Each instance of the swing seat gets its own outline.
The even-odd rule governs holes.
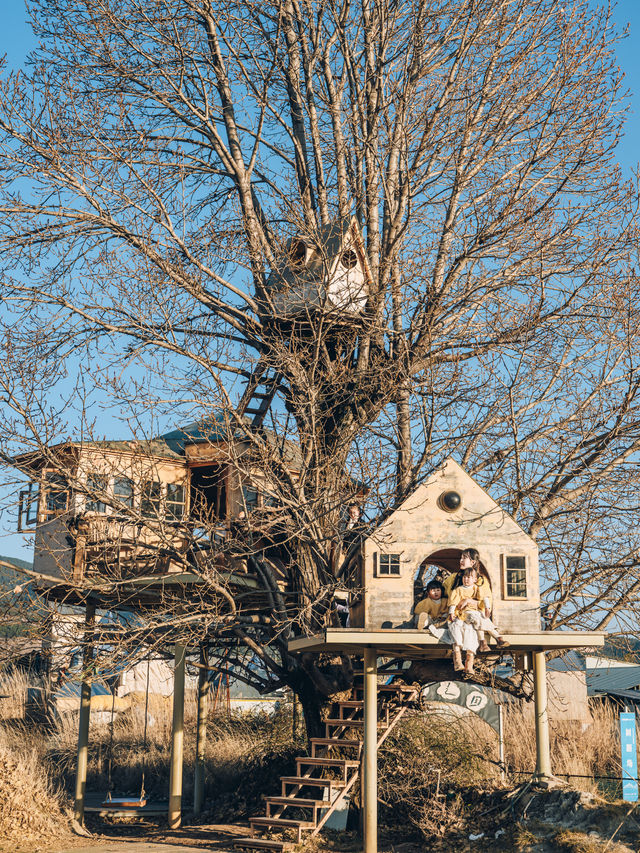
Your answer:
[[[133,795],[128,797],[107,797],[101,804],[103,808],[124,809],[133,809],[146,807],[147,801],[146,797],[135,798]]]

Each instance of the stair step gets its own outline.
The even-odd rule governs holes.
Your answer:
[[[291,849],[294,845],[290,842],[253,837],[244,837],[233,840],[234,847],[238,849],[264,849],[280,851]]]
[[[314,828],[316,824],[312,821],[308,821],[271,817],[253,817],[249,819],[250,826],[269,827],[273,826],[277,827],[298,829],[303,828]]]
[[[327,807],[331,805],[330,801],[325,799],[304,799],[293,796],[289,797],[275,796],[268,795],[264,798],[265,802],[269,804],[304,808],[323,807]]]
[[[322,746],[333,746],[346,748],[349,747],[361,747],[363,743],[363,740],[331,738],[311,738],[309,742],[313,745]]]
[[[364,708],[364,700],[347,700],[345,701],[341,701],[338,703],[339,707],[352,708]]]
[[[364,728],[364,720],[358,720],[340,719],[330,718],[324,720],[325,725],[346,727],[347,728]],[[388,727],[386,723],[378,720],[378,727],[383,726],[384,728]]]
[[[322,778],[314,777],[316,778],[296,776],[292,776],[290,777],[280,777],[281,782],[290,784],[309,785],[319,787],[335,787],[333,788],[344,787],[344,783],[342,780]]]
[[[296,762],[298,766],[307,765],[334,767],[359,767],[360,761],[349,759],[314,757],[304,756],[306,757],[297,757]]]

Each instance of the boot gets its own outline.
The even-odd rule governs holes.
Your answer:
[[[498,647],[503,648],[509,647],[510,643],[506,640],[500,636],[496,638],[496,642],[498,646]]]
[[[484,638],[483,640],[481,640],[479,644],[478,651],[484,653],[489,652],[491,651],[490,647]]]
[[[463,667],[461,651],[459,646],[453,646],[453,665],[454,671],[462,671]]]
[[[465,661],[464,671],[466,675],[474,675],[474,660],[475,656],[473,652],[467,651]]]

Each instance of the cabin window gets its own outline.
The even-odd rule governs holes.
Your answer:
[[[86,512],[106,513],[107,507],[106,502],[101,498],[108,491],[109,480],[107,475],[93,472],[88,474],[87,481]]]
[[[161,506],[162,488],[161,483],[155,481],[147,481],[142,484],[140,509],[142,517],[149,518],[159,518],[161,513]]]
[[[290,263],[293,268],[301,267],[305,264],[307,252],[307,245],[302,239],[297,239],[292,241],[290,249]]]
[[[65,477],[55,472],[48,472],[45,476],[45,508],[47,520],[54,517],[58,514],[67,510],[69,497],[68,484]]]
[[[342,253],[340,260],[341,265],[344,269],[349,270],[353,269],[357,264],[357,257],[356,253],[352,249],[348,249]]]
[[[116,477],[114,481],[114,497],[117,505],[123,505],[127,508],[133,508],[134,494],[134,489],[132,479],[125,477]]]
[[[527,585],[526,558],[523,556],[503,556],[503,587],[505,599],[527,599]]]
[[[176,520],[180,520],[183,518],[185,506],[185,493],[184,486],[180,484],[170,483],[167,486],[166,509],[167,517]]]
[[[190,516],[196,521],[202,524],[206,524],[219,520],[223,520],[226,516],[226,467],[221,465],[207,466],[192,467],[190,475],[191,490],[190,495]]]
[[[243,486],[242,491],[243,501],[245,509],[249,512],[257,508],[259,500],[259,494],[257,490],[248,486]]]
[[[20,491],[18,530],[21,531],[26,527],[34,526],[38,521],[39,485],[37,482],[30,482],[25,490]]]
[[[379,554],[379,561],[378,576],[400,576],[400,554]]]

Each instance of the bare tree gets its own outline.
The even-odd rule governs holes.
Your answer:
[[[639,443],[636,325],[637,284],[633,269],[635,189],[623,181],[613,155],[625,114],[610,13],[579,0],[420,0],[416,2],[270,2],[187,0],[42,0],[31,4],[32,23],[41,43],[24,74],[8,74],[1,92],[4,336],[4,458],[29,449],[41,452],[71,431],[93,440],[99,434],[98,400],[120,410],[134,436],[149,438],[170,413],[205,423],[217,412],[251,449],[233,465],[262,467],[279,512],[275,523],[292,556],[287,566],[271,566],[262,548],[248,551],[245,536],[227,538],[228,559],[245,560],[279,617],[268,623],[228,600],[204,632],[253,651],[265,664],[261,687],[284,683],[298,691],[314,720],[318,699],[348,683],[349,667],[294,661],[285,650],[292,623],[306,632],[334,617],[330,602],[347,563],[336,563],[335,534],[341,506],[368,480],[371,519],[384,514],[451,453],[541,542],[551,625],[613,626],[633,617],[640,574],[639,541],[628,523],[637,510],[635,461]],[[367,272],[364,301],[340,306],[311,301],[292,317],[272,284],[290,261],[293,237],[302,238],[327,268],[326,234],[353,213],[361,229]],[[274,378],[279,397],[262,430],[251,429],[236,407],[257,363]],[[77,371],[84,394],[67,390],[70,403],[83,399],[74,416],[49,410],[48,390]],[[298,597],[282,602],[277,571]],[[214,563],[204,561],[203,573],[216,585]]]

